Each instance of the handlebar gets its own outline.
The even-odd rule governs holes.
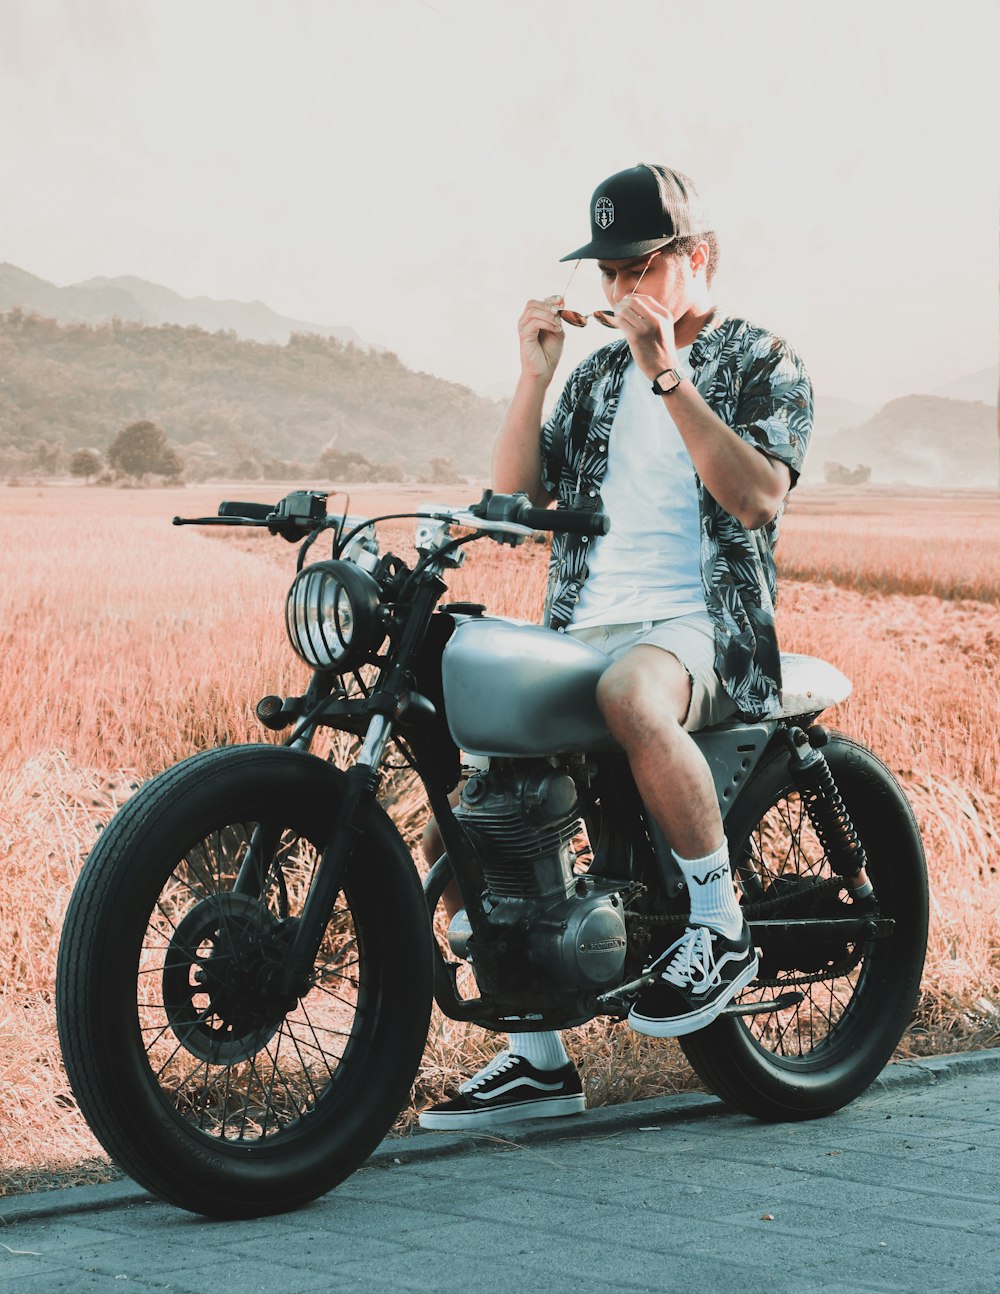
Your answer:
[[[474,527],[484,521],[483,530],[507,543],[511,534],[525,536],[530,530],[598,537],[608,533],[611,519],[601,510],[596,495],[592,507],[551,509],[532,506],[527,493],[502,494],[486,489],[480,502],[466,509],[393,515],[417,515]],[[327,494],[314,491],[295,491],[275,504],[244,501],[222,501],[216,518],[174,518],[174,524],[262,526],[296,543],[308,533],[328,528],[336,523],[326,515]],[[352,537],[361,526],[357,526],[346,538]],[[350,520],[345,517],[338,525],[342,526]]]
[[[308,534],[328,528],[335,523],[326,514],[327,493],[318,491],[294,491],[273,505],[246,501],[224,501],[219,505],[216,518],[173,518],[174,525],[209,525],[265,527],[272,533],[280,535],[290,542],[297,543]]]
[[[275,511],[277,505],[254,502],[246,502],[224,501],[219,504],[217,516],[222,517],[240,517],[255,520],[263,521]]]
[[[533,507],[526,493],[501,494],[486,490],[480,503],[468,510],[474,515],[488,521],[511,522],[535,530],[593,536],[606,535],[610,527],[610,518],[602,511],[582,509],[553,509]]]
[[[595,513],[566,509],[550,509],[527,506],[522,508],[516,519],[519,523],[539,531],[547,530],[557,533],[565,533],[590,536],[599,536],[608,533],[610,526],[610,517],[605,512]]]

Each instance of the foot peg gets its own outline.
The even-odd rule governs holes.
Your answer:
[[[603,993],[597,996],[594,1001],[598,1010],[603,1011],[607,1010],[627,1012],[633,999],[638,992],[652,984],[658,979],[658,974],[646,972],[641,976],[615,989]]]

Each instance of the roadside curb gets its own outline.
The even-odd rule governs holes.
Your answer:
[[[506,1146],[514,1148],[571,1138],[604,1137],[639,1126],[724,1115],[730,1108],[713,1095],[695,1092],[653,1098],[621,1105],[593,1108],[584,1116],[525,1125],[508,1136],[490,1133],[439,1134],[417,1131],[407,1137],[387,1138],[373,1152],[362,1168],[386,1168],[447,1157],[471,1151]],[[0,1228],[24,1221],[33,1221],[99,1211],[124,1209],[156,1203],[155,1198],[128,1179],[108,1183],[0,1199]],[[927,1085],[1000,1070],[1000,1048],[894,1062],[885,1068],[865,1095],[878,1094],[913,1085]]]

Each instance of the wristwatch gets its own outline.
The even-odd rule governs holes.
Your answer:
[[[664,396],[670,394],[680,385],[683,380],[682,376],[674,369],[668,368],[656,376],[652,384],[651,391],[658,396]],[[672,380],[668,386],[661,386],[660,379],[664,377],[670,377]]]

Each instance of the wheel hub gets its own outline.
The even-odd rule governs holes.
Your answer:
[[[260,900],[246,895],[226,893],[206,898],[194,906],[178,924],[168,946],[162,977],[163,1001],[170,1025],[181,1044],[194,1056],[211,1063],[226,1065],[255,1056],[270,1040],[298,999],[278,992],[281,967],[297,921],[277,918]]]

